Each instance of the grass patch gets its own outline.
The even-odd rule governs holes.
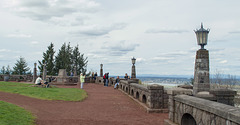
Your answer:
[[[49,88],[33,87],[29,87],[34,84],[30,84],[20,83],[8,82],[0,82],[0,91],[12,93],[14,93],[30,97],[47,100],[54,100],[73,101],[81,101],[87,97],[87,93],[84,90],[75,88]]]
[[[24,109],[13,104],[1,101],[0,102],[0,125],[34,125],[34,121],[35,117],[29,112]]]

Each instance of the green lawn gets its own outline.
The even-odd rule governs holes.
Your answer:
[[[34,121],[35,117],[29,112],[20,107],[17,106],[10,103],[5,102],[1,101],[0,102],[0,125],[34,125]]]
[[[87,97],[87,93],[84,90],[75,88],[49,88],[33,87],[29,87],[34,84],[30,84],[20,83],[8,82],[0,82],[0,91],[12,93],[16,93],[22,95],[40,99],[49,100],[55,100],[74,101],[81,101]]]

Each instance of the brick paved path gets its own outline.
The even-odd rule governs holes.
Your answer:
[[[167,113],[163,114],[159,114],[155,113],[150,114],[146,113],[144,109],[138,104],[132,100],[127,96],[118,90],[115,90],[111,87],[104,87],[103,85],[93,84],[85,84],[84,88],[88,94],[88,98],[81,102],[52,101],[35,99],[15,94],[11,94],[2,92],[0,92],[0,100],[12,103],[20,106],[30,111],[37,117],[36,124],[41,125],[114,125],[112,124],[119,125],[163,125],[163,119],[169,118]],[[76,88],[80,86],[59,86],[66,88]]]

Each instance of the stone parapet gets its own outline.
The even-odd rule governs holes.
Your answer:
[[[126,93],[130,96],[134,98],[134,100],[138,100],[141,104],[143,104],[147,107],[147,111],[150,112],[168,112],[168,98],[167,91],[165,91],[163,86],[155,84],[153,85],[141,85],[137,83],[134,83],[134,80],[121,80],[120,83],[120,88]],[[135,82],[137,81],[136,79]]]
[[[216,102],[211,101],[195,97],[186,95],[178,95],[174,97],[175,105],[174,111],[175,109],[175,118],[174,122],[180,124],[181,124],[182,118],[183,115],[187,113],[193,116],[197,124],[213,124],[215,123],[216,125],[226,123],[235,125],[240,124],[240,109],[235,107]]]

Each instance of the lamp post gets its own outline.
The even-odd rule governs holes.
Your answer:
[[[197,30],[195,30],[196,35],[197,39],[198,46],[199,44],[201,47],[201,49],[204,49],[204,46],[207,45],[208,35],[208,34],[210,30],[208,28],[207,30],[203,28],[203,24],[201,22],[201,28]]]
[[[194,76],[193,94],[193,95],[197,95],[199,93],[197,92],[208,91],[208,93],[210,89],[209,76],[209,55],[208,50],[204,49],[204,46],[207,45],[208,35],[208,34],[210,30],[208,28],[207,30],[203,28],[203,26],[201,23],[201,27],[200,29],[195,31],[197,38],[197,44],[201,46],[201,50],[200,48],[196,53],[195,65]]]
[[[103,71],[102,67],[103,69],[103,64],[100,64],[100,68],[101,66],[100,71],[100,77],[103,77]]]
[[[133,63],[132,68],[131,78],[136,78],[136,74],[135,65],[136,59],[134,57],[130,60],[132,60],[132,65]]]

